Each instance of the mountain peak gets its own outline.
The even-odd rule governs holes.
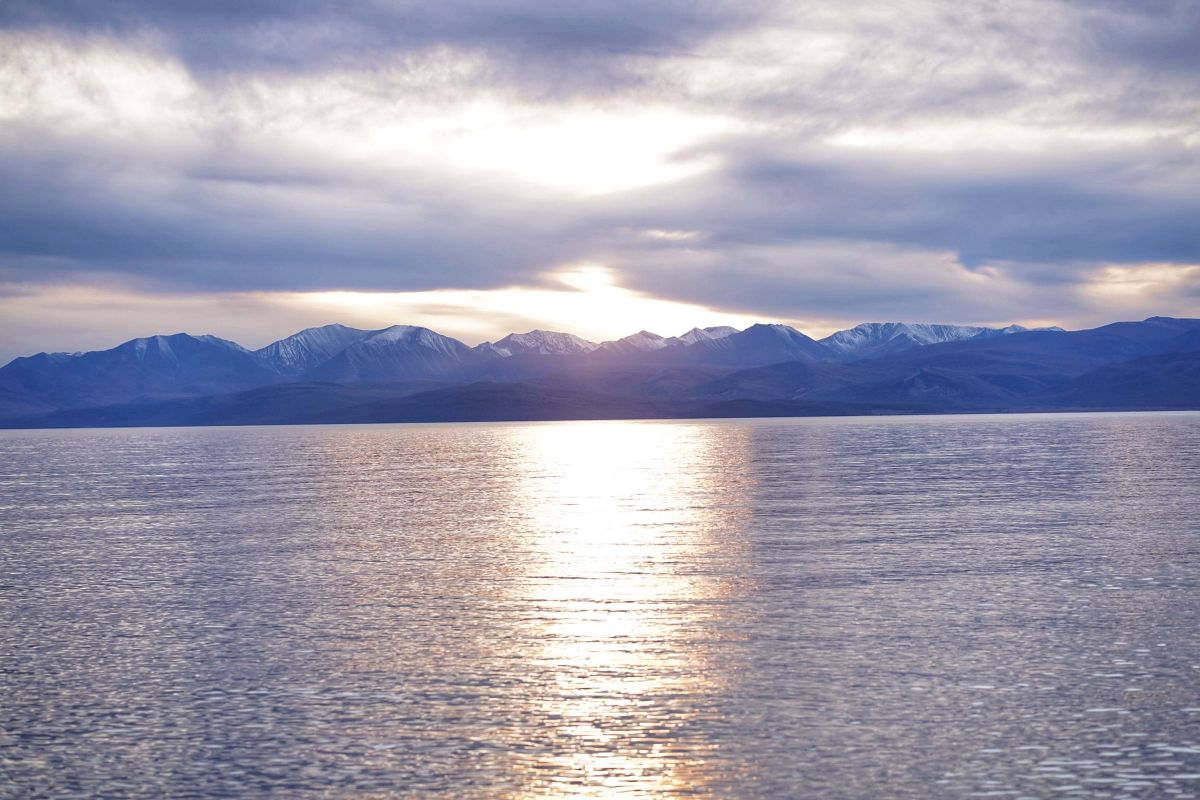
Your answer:
[[[694,344],[701,341],[709,341],[723,338],[730,335],[738,333],[737,329],[729,326],[714,326],[703,328],[694,328],[676,338],[681,342],[688,345]]]
[[[648,352],[662,349],[669,346],[674,342],[650,331],[642,330],[638,332],[614,341],[603,342],[598,349],[615,352]]]
[[[284,374],[295,374],[315,366],[331,358],[349,346],[378,332],[356,329],[337,323],[327,325],[307,328],[255,351],[256,356]]]
[[[195,335],[180,332],[167,335],[162,334],[132,339],[113,349],[132,355],[138,359],[152,357],[176,359],[176,349],[193,347],[197,344],[213,346],[245,354],[250,353],[238,343],[209,334]]]
[[[460,341],[420,326],[394,325],[381,330],[365,332],[365,337],[348,345],[331,358],[318,364],[304,373],[308,379],[339,382],[379,382],[426,379],[445,375],[460,367],[473,351]]]
[[[527,354],[550,355],[577,354],[590,352],[598,348],[597,344],[568,333],[535,329],[525,333],[511,333],[494,343],[486,343],[499,355],[518,355]]]
[[[810,338],[788,325],[780,323],[757,323],[745,329],[741,334],[773,334],[777,336],[790,339],[797,336],[805,338]]]
[[[370,343],[385,343],[406,340],[418,337],[425,333],[434,333],[428,329],[418,326],[402,325],[393,325],[373,333],[366,341]]]

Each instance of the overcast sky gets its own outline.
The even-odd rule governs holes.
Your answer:
[[[867,320],[1086,326],[1153,315],[1200,316],[1200,7],[1195,0],[791,3],[501,0],[490,2],[4,0],[0,16],[0,359],[41,350],[96,349],[150,333],[215,333],[256,347],[306,326],[336,321],[373,327],[394,323],[424,324],[472,343],[532,327],[562,328],[592,338],[612,338],[643,328],[674,335],[694,325],[786,321],[815,336]]]

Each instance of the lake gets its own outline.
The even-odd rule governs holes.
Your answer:
[[[1200,785],[1200,413],[1144,413],[807,419],[23,431],[0,433],[0,796],[279,797],[1194,797]]]

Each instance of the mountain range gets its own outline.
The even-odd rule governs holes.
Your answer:
[[[757,324],[740,331],[727,327],[696,328],[671,338],[645,331],[598,344],[567,333],[535,330],[472,346],[423,327],[400,325],[366,331],[337,324],[310,328],[253,351],[225,339],[183,333],[134,339],[106,351],[40,354],[15,359],[0,369],[0,425],[7,427],[252,424],[466,420],[697,417],[990,412],[1056,410],[1200,408],[1200,320],[1156,317],[1077,331],[900,323],[865,323],[818,340],[783,324]]]

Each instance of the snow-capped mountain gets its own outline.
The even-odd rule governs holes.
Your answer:
[[[831,352],[818,342],[789,326],[780,324],[755,324],[740,332],[736,331],[721,336],[701,339],[683,349],[683,355],[689,363],[722,364],[733,364],[745,366],[757,366],[796,360],[827,360],[831,358]]]
[[[254,351],[257,356],[284,374],[299,374],[328,360],[350,345],[374,335],[380,331],[355,329],[338,323],[306,329]]]
[[[732,365],[755,366],[798,359],[828,360],[833,357],[830,351],[809,337],[786,325],[774,324],[756,324],[742,331],[726,326],[693,329],[677,337],[665,337],[646,331],[600,345],[597,351],[609,357],[634,358],[638,363]]]
[[[676,340],[643,330],[637,333],[612,341],[601,343],[597,349],[606,353],[621,354],[626,354],[642,352],[651,352],[672,346]]]
[[[493,343],[486,342],[475,349],[502,357],[531,354],[542,355],[563,355],[587,353],[596,349],[599,345],[568,333],[540,330],[533,330],[526,333],[512,333]]]
[[[881,357],[915,347],[931,344],[993,337],[1022,332],[1029,330],[1019,325],[1012,325],[1002,328],[992,328],[976,326],[890,322],[883,323],[874,322],[861,324],[851,329],[839,331],[819,341],[835,352],[841,360],[858,360]],[[1042,328],[1036,330],[1063,330],[1060,328]]]
[[[397,325],[375,332],[365,338],[346,347],[328,360],[307,372],[306,377],[315,380],[342,382],[384,382],[432,378],[447,375],[471,360],[474,354],[471,348],[457,340],[437,333],[424,327]]]
[[[716,327],[698,328],[694,328],[682,335],[675,338],[680,342],[686,345],[690,345],[695,344],[701,341],[708,341],[723,338],[738,333],[738,329],[728,326],[714,326]]]
[[[713,341],[738,333],[737,329],[727,326],[718,326],[703,328],[694,328],[679,336],[665,337],[645,330],[617,340],[602,343],[596,349],[612,354],[624,354],[647,353],[671,348],[691,346],[701,342]]]
[[[241,353],[250,353],[247,349],[235,342],[207,334],[195,336],[183,333],[171,335],[158,335],[133,339],[107,352],[119,352],[138,360],[153,359],[169,361],[178,361],[179,357],[192,351],[197,343],[228,349]],[[176,353],[176,348],[180,348],[180,352]]]
[[[265,384],[276,379],[276,374],[240,345],[215,336],[179,334],[136,338],[107,350],[68,355],[43,353],[30,357],[14,359],[0,371],[0,384],[8,388],[58,404],[82,406],[125,402],[147,398],[209,393]]]

